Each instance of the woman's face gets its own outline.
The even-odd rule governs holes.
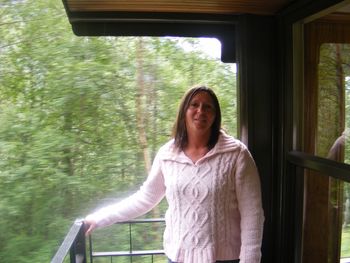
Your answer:
[[[215,118],[215,109],[213,101],[211,97],[208,93],[204,91],[200,91],[193,96],[190,102],[186,111],[186,128],[188,133],[193,132],[199,134],[211,133],[211,127],[214,122]]]

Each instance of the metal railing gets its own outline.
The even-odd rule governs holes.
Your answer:
[[[61,245],[53,258],[52,257],[51,263],[63,263],[67,255],[70,254],[70,263],[86,263],[86,247],[83,220],[77,219],[73,224]]]
[[[133,243],[132,226],[136,224],[147,224],[164,223],[164,218],[153,218],[149,219],[137,219],[119,223],[118,224],[128,224],[128,233],[129,239],[128,241],[129,247],[127,251],[117,251],[101,252],[93,251],[92,240],[92,235],[89,236],[89,247],[91,263],[92,263],[94,258],[103,257],[110,257],[112,263],[113,257],[129,257],[131,263],[133,258],[133,257],[140,256],[150,256],[151,262],[154,262],[154,256],[159,255],[164,255],[164,250],[160,249],[144,250],[134,250]]]
[[[52,257],[51,263],[63,263],[68,254],[70,255],[69,258],[71,263],[86,263],[87,261],[86,245],[83,220],[77,219],[73,224],[61,245],[53,258]],[[151,219],[137,219],[124,222],[117,224],[128,224],[129,240],[129,249],[126,251],[111,251],[105,252],[97,251],[93,251],[93,244],[91,234],[89,237],[89,250],[90,262],[93,262],[94,258],[109,257],[112,263],[113,257],[129,257],[131,263],[133,257],[138,256],[150,256],[152,262],[154,262],[154,256],[159,255],[164,255],[164,251],[162,249],[142,250],[134,250],[133,245],[132,226],[136,224],[146,224],[162,223],[165,221],[164,218],[153,218]]]

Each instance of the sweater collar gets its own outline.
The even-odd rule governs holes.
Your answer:
[[[221,129],[218,141],[214,147],[204,156],[195,163],[197,164],[217,154],[233,151],[235,151],[240,144],[238,140],[227,134]],[[183,163],[189,163],[193,164],[193,162],[185,155],[183,151],[179,150],[175,146],[174,139],[170,141],[162,147],[160,158],[164,160],[169,160],[178,162]]]

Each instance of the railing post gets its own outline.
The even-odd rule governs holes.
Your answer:
[[[132,226],[133,224],[146,223],[151,223],[164,222],[164,218],[154,218],[152,219],[136,219],[128,221],[117,223],[118,224],[127,224],[129,232],[129,249],[125,251],[117,251],[99,252],[93,251],[92,244],[93,243],[92,239],[92,235],[89,236],[90,258],[90,263],[92,263],[94,258],[97,257],[109,257],[111,258],[111,262],[113,261],[113,257],[129,257],[129,259],[130,263],[134,262],[133,257],[136,256],[149,256],[151,257],[151,261],[154,262],[154,255],[163,255],[164,257],[164,250],[160,249],[150,250],[139,250],[135,251],[133,245],[133,241]]]
[[[130,221],[129,223],[129,250],[130,254],[131,254],[133,250],[132,243],[132,226]],[[133,261],[133,257],[131,255],[130,259],[130,263],[134,262]]]
[[[93,263],[93,255],[92,240],[92,236],[90,233],[89,238],[89,249],[90,259],[90,263]]]
[[[86,263],[86,258],[85,237],[83,220],[77,219],[71,227],[68,233],[64,239],[58,250],[52,259],[50,263],[63,263],[66,257],[70,252],[70,262],[75,263]]]
[[[73,263],[85,263],[87,262],[86,257],[86,246],[85,237],[84,224],[79,219],[79,223],[82,223],[82,225],[72,246],[70,250],[70,262]],[[77,219],[76,223],[78,221]]]

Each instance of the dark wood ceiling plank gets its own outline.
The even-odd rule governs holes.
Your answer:
[[[230,14],[245,13],[266,15],[270,15],[275,13],[291,1],[292,0],[274,0],[270,1],[262,0],[219,0],[182,0],[178,1],[174,0],[173,1],[159,0],[120,0],[116,1],[108,0],[102,0],[98,1],[94,0],[67,0],[68,7],[71,12],[102,12],[106,11],[117,12],[157,12],[180,13],[196,13],[219,14]]]

